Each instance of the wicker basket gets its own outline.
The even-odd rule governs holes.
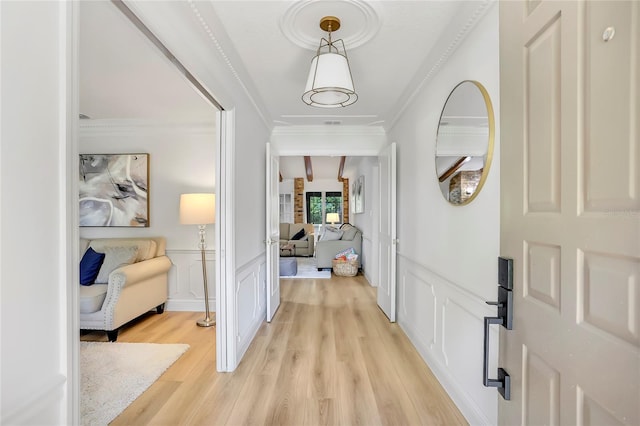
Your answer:
[[[358,260],[350,260],[334,259],[332,261],[333,271],[335,275],[342,276],[355,276],[358,272],[359,264]]]

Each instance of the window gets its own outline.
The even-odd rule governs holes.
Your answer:
[[[280,223],[293,223],[294,219],[293,218],[292,194],[279,194],[279,205]]]
[[[342,222],[342,192],[328,192],[324,193],[320,192],[306,192],[306,203],[307,223],[314,224],[325,224],[326,213],[339,213],[340,223]]]
[[[323,217],[326,218],[326,213],[338,213],[339,217],[339,223],[342,223],[343,219],[342,214],[342,192],[327,192],[326,195],[325,209],[325,213]]]
[[[306,197],[307,223],[312,224],[322,224],[322,192],[307,192]]]

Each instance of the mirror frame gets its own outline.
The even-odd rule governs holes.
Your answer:
[[[449,205],[456,206],[465,206],[472,202],[478,195],[482,189],[489,173],[492,161],[495,141],[495,120],[494,111],[489,93],[481,83],[475,80],[464,80],[454,86],[450,92],[444,104],[438,121],[438,125],[436,131],[436,139],[434,161],[436,165],[436,181],[439,185],[437,166],[436,162],[438,157],[437,152],[438,136],[442,120],[448,101],[458,87],[465,83],[472,83],[478,88],[484,100],[487,111],[489,132],[488,135],[486,160],[484,165],[482,174],[475,191],[470,197],[463,202],[456,204],[445,198],[445,200]],[[437,188],[444,198],[441,187]]]

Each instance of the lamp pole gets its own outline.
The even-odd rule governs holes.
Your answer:
[[[205,231],[206,225],[198,225],[199,231],[200,241],[199,245],[201,252],[201,257],[203,274],[204,286],[205,310],[205,318],[197,321],[197,325],[203,327],[207,327],[216,325],[215,319],[210,318],[209,300],[208,293],[208,283],[206,266],[206,262],[205,247],[206,249]]]

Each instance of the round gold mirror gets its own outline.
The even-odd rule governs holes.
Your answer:
[[[493,152],[495,131],[494,113],[489,95],[483,85],[478,82],[468,80],[462,82],[455,87],[449,95],[442,111],[437,132],[436,151],[436,171],[441,191],[444,196],[452,205],[464,205],[470,203],[479,193],[489,172]]]

